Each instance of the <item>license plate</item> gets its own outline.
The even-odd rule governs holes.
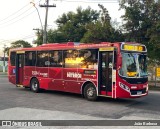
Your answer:
[[[137,91],[137,95],[141,95],[142,93],[142,91]]]

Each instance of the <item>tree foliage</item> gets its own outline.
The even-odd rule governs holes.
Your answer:
[[[87,31],[84,35],[84,36],[81,40],[81,42],[91,42],[95,43],[107,41],[109,42],[122,41],[124,40],[123,35],[120,30],[116,30],[112,25],[111,22],[111,18],[108,12],[108,11],[103,5],[99,4],[98,5],[100,9],[99,14],[99,18],[96,22],[92,23],[94,22],[88,24],[87,27]]]
[[[9,49],[14,48],[26,48],[31,47],[33,46],[29,43],[23,40],[18,40],[16,41],[11,43],[11,46],[6,48],[5,51],[5,53],[6,51],[8,56],[9,54]]]
[[[11,43],[11,48],[23,48],[32,47],[31,44],[26,41],[22,40],[19,40]]]
[[[66,36],[63,34],[65,33],[63,33],[58,30],[54,30],[50,29],[47,34],[48,36],[47,35],[48,39],[48,42],[51,43],[57,43],[66,42],[66,38],[65,40]]]
[[[81,42],[89,43],[91,42],[96,43],[108,41],[109,42],[123,41],[124,39],[123,34],[119,31],[114,29],[110,24],[106,23],[102,23],[99,21],[95,23],[90,23],[88,26],[88,30],[84,35],[84,36],[81,40]]]
[[[39,30],[39,28],[36,33],[37,38],[38,39],[34,40],[34,45],[35,43],[38,47],[38,45],[42,45],[43,41],[43,30]]]
[[[81,7],[78,7],[76,11],[76,13],[72,12],[71,12],[64,14],[56,20],[56,22],[59,28],[59,31],[63,33],[65,36],[66,41],[72,41],[79,42],[83,37],[87,30],[86,27],[88,24],[93,22],[93,23],[97,21],[99,17],[99,13],[98,12],[94,10],[89,7],[88,8],[83,10]]]
[[[91,9],[90,7],[83,9],[80,7],[77,8],[76,12],[71,12],[65,13],[56,20],[57,26],[58,24],[58,29],[54,30],[49,30],[47,34],[47,41],[51,43],[59,42],[66,42],[70,41],[77,42],[83,42],[87,43],[91,42],[94,43],[106,41],[123,41],[124,39],[120,30],[113,28],[112,24],[111,23],[111,18],[109,14],[107,9],[102,5],[99,4],[99,11]],[[38,41],[34,43],[36,43],[38,44],[43,42],[39,39],[42,39],[42,37],[43,36],[39,35]]]
[[[120,8],[125,10],[125,14],[122,17],[125,22],[125,23],[123,26],[124,29],[126,33],[126,38],[128,41],[132,41],[139,42],[146,44],[148,49],[149,57],[153,59],[157,59],[160,60],[160,56],[157,55],[160,54],[160,45],[159,41],[160,37],[160,1],[154,0],[121,0],[120,3]]]

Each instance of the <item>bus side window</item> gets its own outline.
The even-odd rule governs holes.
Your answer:
[[[25,54],[25,66],[35,66],[36,60],[36,52],[34,51],[27,51]]]
[[[65,51],[64,52],[64,57],[65,67],[68,68],[77,68],[77,66],[81,61],[81,59],[77,56],[79,55],[79,51],[77,50],[67,50]]]
[[[82,59],[80,65],[79,63],[79,68],[84,68],[93,69],[97,69],[98,67],[98,61],[97,63],[98,59],[98,50],[96,49],[82,49],[84,50],[80,50],[79,53],[79,58]]]
[[[11,52],[10,55],[10,62],[11,66],[15,66],[15,62],[16,52]]]
[[[49,59],[48,61],[49,57],[49,52],[47,51],[38,51],[37,54],[37,66],[40,67],[48,67],[50,64]]]
[[[50,65],[48,66],[53,67],[62,67],[62,51],[55,50],[53,51],[49,51],[49,59]]]

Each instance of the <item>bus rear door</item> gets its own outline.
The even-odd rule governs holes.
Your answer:
[[[99,84],[99,92],[100,96],[102,94],[108,96],[112,96],[113,99],[115,95],[115,88],[112,87],[115,85],[115,71],[113,67],[114,65],[114,56],[115,52],[114,51],[114,47],[107,47],[105,48],[100,48],[99,51],[99,78],[98,82],[99,82],[98,86]]]
[[[16,56],[16,85],[19,86],[23,86],[24,71],[24,51],[17,51]]]

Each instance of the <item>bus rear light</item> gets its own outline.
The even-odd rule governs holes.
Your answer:
[[[121,88],[130,93],[130,91],[129,87],[120,82],[119,85]]]

